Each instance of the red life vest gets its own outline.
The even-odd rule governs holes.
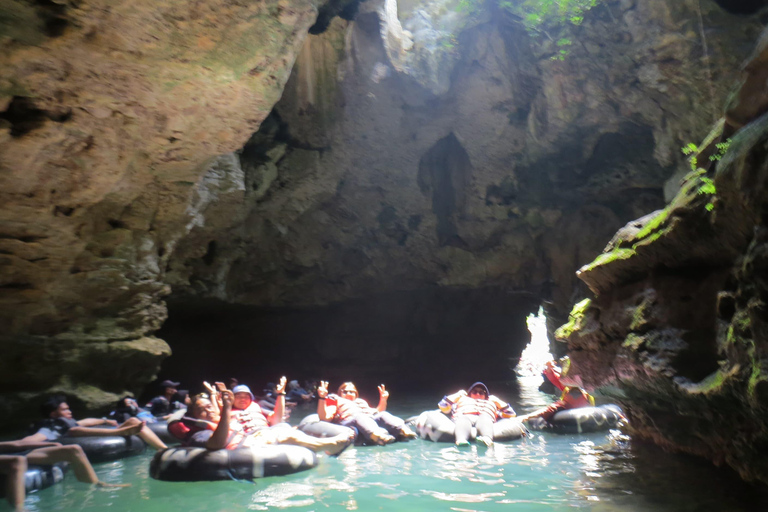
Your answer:
[[[566,409],[570,409],[594,406],[595,402],[594,397],[577,387],[565,387],[561,396],[561,401],[564,405]]]

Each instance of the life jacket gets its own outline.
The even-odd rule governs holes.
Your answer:
[[[168,425],[168,431],[175,437],[181,441],[183,446],[189,446],[193,435],[199,432],[207,430],[214,431],[215,427],[212,423],[188,417],[184,417],[180,420],[171,421]],[[225,449],[231,450],[241,447],[245,442],[248,436],[241,425],[239,423],[230,421],[229,437],[226,444]]]
[[[510,405],[500,400],[499,398],[492,395],[487,399],[475,399],[463,394],[456,401],[453,408],[453,413],[454,417],[465,415],[486,415],[495,422],[499,416],[504,417],[513,417],[515,414]]]
[[[561,401],[563,402],[567,409],[571,409],[585,407],[594,406],[595,402],[594,397],[587,393],[579,387],[573,387],[569,386],[564,388],[561,397]],[[578,394],[571,394],[572,389],[574,391],[578,391]]]
[[[562,373],[557,371],[553,368],[547,367],[542,372],[545,377],[559,390],[563,391],[565,387],[562,383],[560,379]]]
[[[212,425],[208,422],[185,416],[182,419],[169,422],[167,428],[169,432],[180,441],[185,446],[189,444],[192,436],[196,433],[205,430],[213,430]]]
[[[231,421],[235,422],[242,426],[245,433],[249,434],[264,428],[268,428],[269,426],[268,418],[257,403],[253,402],[244,410],[232,410],[230,414]]]
[[[249,436],[242,425],[238,423],[230,421],[229,437],[226,444],[225,449],[229,450],[233,450],[242,447],[245,443]]]
[[[333,418],[334,422],[342,423],[347,421],[358,415],[373,415],[377,410],[370,407],[368,403],[363,398],[358,398],[353,401],[346,399],[334,394],[330,394],[326,399],[326,406],[336,406],[336,412]]]

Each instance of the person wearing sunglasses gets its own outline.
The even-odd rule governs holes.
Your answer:
[[[384,385],[378,386],[379,394],[379,403],[375,409],[369,406],[368,402],[359,397],[357,390],[354,384],[350,382],[343,383],[338,389],[338,394],[328,394],[328,381],[321,381],[317,390],[318,402],[318,416],[321,421],[328,421],[355,428],[366,442],[381,445],[389,444],[398,440],[408,440],[416,438],[416,434],[406,426],[404,420],[386,411],[389,394]]]
[[[445,396],[439,403],[439,407],[443,413],[451,415],[455,425],[455,442],[457,446],[468,446],[473,426],[477,433],[476,441],[490,447],[494,440],[493,425],[498,419],[512,417],[516,415],[511,405],[490,394],[486,385],[481,382],[476,382],[466,390],[461,390],[453,394]]]

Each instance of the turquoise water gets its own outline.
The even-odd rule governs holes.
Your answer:
[[[133,484],[131,488],[101,489],[78,483],[70,473],[60,485],[29,495],[26,504],[29,511],[144,511],[220,512],[246,510],[329,511],[355,510],[442,511],[564,511],[576,508],[591,511],[720,511],[765,510],[766,496],[727,473],[697,459],[666,454],[653,448],[640,446],[618,431],[597,434],[564,436],[536,432],[532,438],[487,448],[469,447],[460,450],[449,444],[438,444],[420,440],[381,447],[352,447],[336,459],[323,456],[319,468],[294,475],[244,482],[169,483],[152,480],[147,473],[151,454],[95,466],[102,481]],[[391,411],[405,417],[435,406],[435,397],[413,399],[396,407],[397,399],[393,396]],[[523,388],[514,402],[524,412],[550,399],[536,391]],[[312,410],[296,410],[291,418],[294,423]],[[6,503],[0,510],[10,510]]]

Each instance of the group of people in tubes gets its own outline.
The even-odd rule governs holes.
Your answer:
[[[258,449],[267,445],[295,445],[336,457],[357,440],[359,444],[387,445],[396,441],[407,441],[419,437],[404,420],[387,411],[389,393],[383,384],[378,387],[379,401],[375,408],[359,396],[356,386],[351,382],[342,383],[335,393],[330,393],[328,381],[321,381],[315,392],[317,399],[317,418],[320,423],[336,424],[348,428],[329,431],[334,434],[311,435],[284,422],[286,410],[286,378],[282,377],[275,389],[276,397],[272,411],[261,407],[247,385],[238,384],[229,389],[224,383],[204,384],[207,392],[191,397],[184,393],[184,403],[173,403],[176,382],[164,381],[166,393],[148,404],[159,417],[168,419],[167,431],[184,446],[215,450]],[[5,496],[12,505],[21,509],[24,499],[24,474],[28,464],[41,465],[68,462],[78,480],[102,486],[81,447],[76,444],[62,445],[56,442],[63,437],[139,436],[146,444],[159,451],[168,447],[143,420],[148,418],[130,397],[122,398],[117,410],[122,412],[121,422],[108,418],[75,420],[64,396],[51,397],[42,407],[43,419],[26,438],[0,443],[0,474],[5,474]],[[439,408],[455,425],[454,439],[457,446],[467,446],[473,437],[478,444],[490,446],[494,443],[494,423],[507,418],[516,418],[518,425],[538,417],[547,420],[560,410],[594,405],[594,398],[580,388],[564,386],[560,380],[561,372],[554,363],[548,363],[544,374],[562,393],[561,398],[547,407],[518,417],[511,405],[491,394],[485,384],[477,382],[468,388],[445,396],[439,403]]]

